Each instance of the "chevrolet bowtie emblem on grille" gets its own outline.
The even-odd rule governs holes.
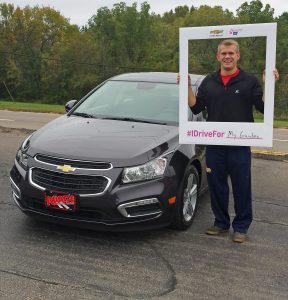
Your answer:
[[[65,165],[61,166],[57,166],[57,170],[62,170],[64,172],[71,172],[75,171],[76,168],[74,168],[69,165]]]

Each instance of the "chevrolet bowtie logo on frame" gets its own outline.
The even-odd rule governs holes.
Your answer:
[[[210,33],[210,37],[215,37],[222,36],[224,34],[224,30],[220,30],[214,29],[216,30],[211,30]]]
[[[69,165],[62,165],[64,166],[59,166],[58,165],[57,170],[61,170],[61,171],[69,173],[67,172],[73,172],[77,169],[75,168],[74,168]]]
[[[211,29],[210,34],[220,34],[224,32],[224,30],[212,30]]]

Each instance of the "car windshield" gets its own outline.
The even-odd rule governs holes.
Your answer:
[[[117,119],[130,121],[147,122],[165,124],[177,125],[179,118],[179,86],[175,84],[156,83],[146,82],[116,81],[108,81],[88,97],[72,114],[91,116],[97,118]]]

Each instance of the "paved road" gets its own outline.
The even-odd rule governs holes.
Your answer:
[[[23,128],[33,130],[35,130],[44,125],[50,121],[60,116],[59,114],[36,113],[26,112],[16,112],[4,110],[0,110],[0,127],[17,128]],[[274,135],[273,148],[264,147],[260,148],[255,148],[255,150],[265,150],[279,152],[283,152],[288,153],[288,129],[274,129]]]
[[[0,110],[0,126],[4,127],[15,128],[23,128],[27,129],[36,130],[50,121],[60,116],[59,114],[47,113],[43,113],[21,112],[17,112],[5,110]]]
[[[288,211],[287,196],[288,192],[287,177],[288,164],[284,162],[253,159],[254,220],[249,233],[249,242],[240,245],[232,243],[230,234],[222,237],[210,237],[204,234],[204,230],[211,224],[212,217],[209,204],[209,194],[203,195],[193,226],[185,232],[180,232],[169,229],[136,233],[102,233],[82,230],[33,221],[20,212],[11,199],[8,176],[17,148],[26,135],[21,131],[0,128],[0,276],[0,299],[16,300],[21,299],[154,299],[166,300],[191,299],[218,299],[225,300],[254,299],[272,299],[287,300],[288,296]]]

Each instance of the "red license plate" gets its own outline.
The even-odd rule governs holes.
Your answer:
[[[45,206],[56,210],[67,211],[75,211],[76,209],[76,196],[74,195],[55,192],[46,192],[44,195],[44,200]]]

